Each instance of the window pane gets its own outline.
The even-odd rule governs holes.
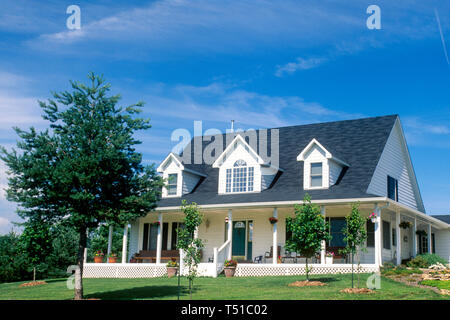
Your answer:
[[[322,163],[311,163],[311,175],[322,175]]]
[[[253,167],[249,167],[248,170],[248,191],[253,191],[254,177],[254,169]]]
[[[390,223],[386,221],[383,221],[383,248],[386,249],[391,249],[390,234]]]
[[[398,181],[395,179],[389,176],[387,178],[387,188],[388,198],[389,198],[395,201],[398,201]]]
[[[169,174],[168,179],[168,184],[175,184],[176,186],[177,182],[177,174]]]
[[[234,167],[242,167],[247,166],[246,162],[243,160],[238,160],[234,163]]]
[[[177,193],[177,188],[175,184],[175,186],[171,185],[169,185],[168,188],[168,194],[171,195],[176,195]]]
[[[330,233],[332,237],[330,244],[331,247],[345,247],[344,235],[342,231],[346,227],[346,223],[345,219],[337,218],[331,218],[330,223]]]
[[[242,167],[238,168],[234,168],[233,171],[233,192],[245,192],[247,189],[247,168],[245,167]]]
[[[169,174],[168,179],[168,184],[167,188],[168,192],[168,195],[176,195],[177,193],[177,174]]]
[[[231,192],[231,169],[227,169],[226,172],[226,193]]]
[[[311,176],[311,187],[321,187],[322,185],[322,176]]]

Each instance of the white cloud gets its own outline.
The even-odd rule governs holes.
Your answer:
[[[12,230],[13,226],[8,219],[4,218],[5,217],[0,217],[0,234],[6,234]]]
[[[325,58],[312,58],[304,59],[300,57],[298,57],[295,62],[291,62],[281,66],[277,66],[277,70],[276,70],[275,74],[277,77],[281,77],[285,75],[286,74],[291,74],[297,71],[302,70],[306,70],[311,69],[317,67],[323,63],[327,61],[327,59]]]
[[[201,87],[179,85],[174,87],[167,88],[158,94],[149,95],[143,99],[148,102],[150,114],[168,118],[177,118],[187,120],[200,120],[229,123],[232,118],[238,124],[259,128],[284,126],[288,125],[357,117],[358,115],[339,111],[328,108],[316,102],[309,102],[298,96],[271,96],[259,93],[238,89],[231,86],[218,83],[214,83]]]

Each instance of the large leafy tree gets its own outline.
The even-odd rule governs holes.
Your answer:
[[[366,221],[367,223],[367,218],[362,216],[359,210],[359,204],[352,204],[352,210],[350,215],[346,216],[346,227],[342,230],[344,235],[344,239],[346,246],[342,251],[345,253],[350,254],[351,258],[352,268],[352,289],[354,286],[354,256],[358,249],[361,251],[365,251],[365,246],[367,238],[367,233],[365,227]],[[359,272],[358,274],[358,288],[359,286]],[[359,265],[359,256],[358,254],[358,267]]]
[[[300,253],[302,256],[306,257],[306,276],[308,282],[309,280],[309,273],[308,260],[316,254],[321,249],[322,241],[326,241],[330,239],[328,224],[325,221],[324,217],[321,213],[320,208],[316,205],[311,203],[310,195],[306,194],[302,205],[294,205],[295,217],[287,217],[286,222],[287,230],[291,232],[292,236],[288,239],[286,241],[285,247],[287,251]]]
[[[142,166],[142,155],[135,150],[135,145],[141,143],[133,137],[136,131],[150,129],[149,120],[137,116],[143,106],[142,102],[126,107],[117,106],[120,95],[109,95],[110,85],[105,83],[102,77],[92,74],[88,76],[90,83],[71,82],[72,92],[53,93],[53,99],[39,103],[44,112],[43,118],[49,122],[50,127],[41,133],[32,127],[27,131],[15,128],[16,132],[21,140],[17,143],[18,151],[14,149],[10,152],[2,147],[1,158],[9,168],[10,174],[7,195],[8,199],[19,203],[19,215],[25,219],[39,216],[48,223],[62,222],[73,227],[79,235],[79,239],[75,285],[75,299],[83,299],[82,275],[84,252],[86,245],[88,228],[97,228],[100,223],[111,222],[121,225],[146,214],[155,207],[160,194],[160,189],[163,183],[153,166]]]

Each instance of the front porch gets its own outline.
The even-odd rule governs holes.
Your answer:
[[[215,277],[222,272],[224,260],[233,258],[239,261],[235,276],[301,275],[305,273],[305,258],[285,251],[284,247],[287,235],[286,228],[286,218],[294,215],[293,204],[271,206],[215,208],[202,208],[204,219],[195,236],[205,240],[202,262],[199,266],[199,275]],[[363,215],[368,216],[372,211],[377,214],[376,221],[367,223],[368,240],[366,252],[359,251],[355,258],[355,263],[360,262],[360,272],[376,272],[383,263],[388,262],[399,264],[421,253],[434,251],[434,233],[440,226],[430,217],[401,205],[387,201],[381,204],[370,202],[360,204],[360,209]],[[183,215],[180,209],[152,212],[145,217],[131,223],[130,247],[128,253],[125,238],[123,256],[129,259],[121,264],[101,264],[85,263],[84,277],[129,278],[152,277],[164,276],[166,272],[165,263],[172,258],[177,258],[183,271],[182,252],[176,251],[176,228],[180,226],[183,220]],[[339,249],[344,247],[342,229],[345,225],[345,216],[351,212],[351,202],[320,204],[322,214],[330,223],[330,231],[333,238],[329,243],[323,243],[322,248],[308,263],[312,267],[311,274],[351,273],[351,258],[340,255]],[[336,258],[331,262],[325,258],[326,252],[331,249],[335,252]],[[404,229],[399,226],[404,221],[410,222],[410,227]],[[269,220],[270,216],[279,220],[272,225]],[[416,235],[417,230],[424,230],[426,235]]]

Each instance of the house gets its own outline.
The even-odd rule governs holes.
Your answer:
[[[324,217],[329,221],[332,238],[328,243],[323,243],[321,250],[313,260],[312,273],[327,273],[350,272],[351,266],[348,258],[339,254],[339,249],[345,245],[342,230],[345,225],[345,216],[350,213],[352,204],[359,203],[361,212],[367,216],[373,212],[377,216],[366,224],[368,235],[366,252],[358,252],[362,272],[374,272],[385,262],[400,263],[424,252],[434,252],[446,258],[450,256],[450,222],[426,214],[401,123],[397,114],[380,117],[285,127],[248,132],[235,132],[193,138],[181,154],[170,153],[157,169],[168,182],[156,209],[145,217],[130,222],[131,228],[128,249],[126,239],[127,229],[124,234],[124,255],[140,263],[106,264],[86,264],[84,272],[86,277],[128,277],[159,276],[165,274],[165,262],[171,257],[180,257],[176,246],[176,228],[181,226],[184,216],[180,209],[182,200],[197,203],[205,216],[196,236],[206,241],[199,270],[201,275],[214,277],[222,271],[224,260],[234,258],[240,260],[236,272],[238,276],[288,275],[305,273],[305,258],[285,251],[284,246],[287,235],[286,218],[294,215],[294,204],[301,204],[306,192],[319,207]],[[335,260],[331,263],[325,259],[326,250],[336,252]],[[278,221],[272,225],[269,221],[274,216]]]

